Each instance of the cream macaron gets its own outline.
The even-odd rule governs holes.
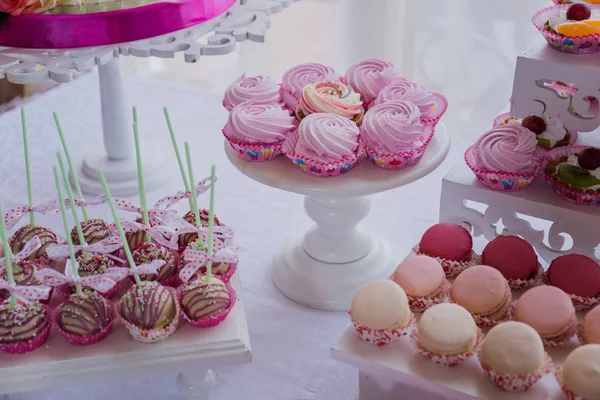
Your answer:
[[[600,344],[590,344],[579,347],[569,354],[563,366],[562,377],[562,382],[566,389],[584,400],[596,400],[600,399]]]
[[[418,345],[422,350],[435,355],[456,355],[469,353],[474,349],[477,339],[478,329],[470,313],[464,308],[458,305],[450,303],[445,303],[432,306],[424,312],[417,326],[418,332]]]

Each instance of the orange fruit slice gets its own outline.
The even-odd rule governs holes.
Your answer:
[[[600,0],[586,0],[587,3],[594,4],[600,4]]]
[[[600,25],[590,24],[589,21],[579,21],[575,22],[569,22],[561,24],[556,27],[556,31],[560,34],[564,35],[568,37],[579,37],[597,34],[600,34]]]
[[[599,27],[600,25],[600,20],[585,20],[581,22],[583,22],[588,25]]]

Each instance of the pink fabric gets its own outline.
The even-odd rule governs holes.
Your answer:
[[[223,13],[234,4],[236,0],[183,0],[179,2],[162,2],[136,8],[88,14],[69,14],[53,15],[49,14],[27,15],[7,18],[0,31],[0,46],[31,48],[72,48],[123,43],[158,36],[186,28],[212,19]]]

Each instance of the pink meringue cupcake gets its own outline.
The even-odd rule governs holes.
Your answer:
[[[224,95],[223,105],[229,112],[236,106],[247,101],[252,100],[259,104],[275,105],[279,107],[283,106],[279,85],[269,77],[260,76],[248,77],[243,74],[227,88]]]
[[[429,91],[424,87],[407,80],[400,80],[389,84],[382,89],[377,97],[371,104],[372,106],[395,100],[405,100],[413,102],[419,109],[421,113],[421,120],[426,123],[437,124],[447,109],[448,103],[446,99],[443,95]]]
[[[410,101],[394,100],[372,107],[366,114],[361,127],[361,134],[367,153],[374,164],[380,167],[390,169],[397,169],[416,164],[421,158],[434,133],[433,125],[424,124],[421,120],[421,114],[418,107]]]
[[[374,59],[367,59],[353,65],[348,69],[345,75],[345,81],[357,92],[361,94],[361,100],[367,104],[367,109],[370,102],[376,99],[382,89],[390,83],[404,79],[398,70],[396,70],[392,63],[384,60]]]
[[[359,159],[363,152],[363,148],[358,129],[355,123],[348,119],[338,115],[329,113],[317,113],[306,116],[300,123],[299,127],[286,141],[283,146],[282,151],[292,162],[300,167],[302,171],[317,177],[332,177],[348,172]]]
[[[238,157],[250,161],[269,161],[281,155],[281,148],[284,142],[296,127],[296,120],[289,112],[277,106],[262,104],[258,104],[253,100],[235,106],[229,115],[228,121],[223,129],[223,133]]]
[[[517,191],[526,188],[541,172],[541,162],[543,158],[544,150],[538,149],[536,135],[528,129],[514,125],[504,125],[494,127],[482,135],[465,153],[465,160],[467,164],[482,184],[492,189],[508,191]]]
[[[352,88],[340,82],[333,82],[325,81],[305,86],[302,90],[298,105],[296,109],[296,116],[299,121],[308,115],[316,113],[331,113],[353,120],[358,126],[363,120],[364,112],[359,94],[354,92]]]
[[[334,71],[331,67],[316,63],[303,63],[295,66],[286,71],[282,77],[281,90],[282,99],[288,109],[292,111],[296,111],[302,89],[307,85],[324,81],[328,81],[335,82],[340,81],[341,77],[338,73]]]

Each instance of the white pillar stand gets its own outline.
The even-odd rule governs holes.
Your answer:
[[[180,392],[186,400],[210,400],[210,394],[215,385],[215,375],[211,369],[201,369],[199,370],[189,371],[184,373],[180,372],[177,377],[177,385]]]

